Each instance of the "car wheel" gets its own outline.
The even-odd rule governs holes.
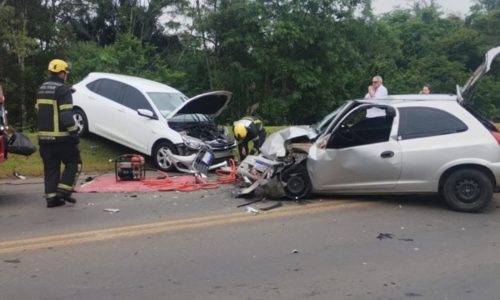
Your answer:
[[[73,116],[76,124],[78,128],[78,134],[79,136],[83,136],[87,134],[88,132],[88,121],[86,115],[83,110],[77,108],[73,110]]]
[[[285,184],[284,188],[286,195],[289,199],[295,200],[302,199],[308,197],[311,191],[311,185],[308,173],[306,168],[304,165],[300,164],[291,167],[283,172],[282,180],[283,180]]]
[[[153,162],[154,164],[159,170],[164,171],[171,171],[175,169],[175,167],[173,163],[167,153],[167,149],[168,150],[174,154],[178,154],[176,149],[175,148],[171,143],[166,141],[162,141],[156,145],[153,151],[152,156]]]
[[[453,172],[446,180],[443,189],[443,195],[447,204],[454,210],[466,212],[478,212],[486,208],[492,202],[493,185],[490,179],[483,172],[473,169],[463,169]]]

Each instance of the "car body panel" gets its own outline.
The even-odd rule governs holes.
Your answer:
[[[351,191],[359,192],[363,190],[367,192],[384,189],[384,190],[394,188],[400,176],[401,170],[401,151],[397,141],[391,140],[386,142],[341,149],[325,149],[319,148],[314,144],[310,149],[307,164],[313,190],[317,192],[328,191],[336,191],[340,193]],[[380,154],[386,151],[391,151],[396,154],[389,158],[382,158]]]

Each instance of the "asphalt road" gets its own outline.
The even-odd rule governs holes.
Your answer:
[[[304,203],[284,202],[281,207],[257,213],[247,212],[247,207],[236,207],[247,200],[233,198],[230,184],[219,189],[190,192],[112,193],[77,193],[78,204],[51,209],[44,208],[41,180],[5,180],[0,183],[0,299],[279,299],[500,299],[500,195],[496,194],[492,206],[482,214],[468,214],[449,211],[437,197],[385,197],[317,198]],[[267,201],[250,205],[256,209],[267,207],[277,202]],[[120,209],[117,213],[106,212],[107,208]]]

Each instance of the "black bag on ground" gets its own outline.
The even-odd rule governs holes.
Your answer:
[[[12,136],[8,144],[8,153],[17,154],[21,155],[28,156],[36,152],[37,148],[30,140],[27,135],[21,132],[17,132],[12,135]]]

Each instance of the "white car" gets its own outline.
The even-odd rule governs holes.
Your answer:
[[[317,126],[291,127],[271,134],[262,145],[260,157],[249,156],[239,165],[238,174],[248,180],[250,186],[240,191],[242,195],[251,192],[260,185],[274,189],[277,195],[283,194],[293,199],[307,198],[310,193],[321,194],[353,194],[360,195],[440,193],[452,209],[467,212],[478,212],[488,207],[492,199],[492,193],[500,187],[500,133],[496,126],[466,103],[472,88],[480,77],[489,70],[494,58],[500,54],[500,47],[489,50],[483,63],[463,88],[457,87],[457,95],[430,94],[426,95],[393,95],[371,100],[361,99],[349,101],[327,116]]]
[[[190,99],[179,91],[167,85],[141,78],[124,75],[94,72],[89,74],[80,82],[73,86],[75,90],[73,96],[74,116],[79,128],[79,134],[83,135],[89,132],[103,137],[151,157],[156,167],[162,171],[171,171],[174,167],[168,154],[168,150],[177,155],[188,155],[197,152],[203,144],[207,144],[215,156],[214,163],[232,158],[236,144],[233,138],[228,135],[225,127],[216,125],[214,119],[227,107],[232,95],[229,91],[218,91],[203,94]]]

